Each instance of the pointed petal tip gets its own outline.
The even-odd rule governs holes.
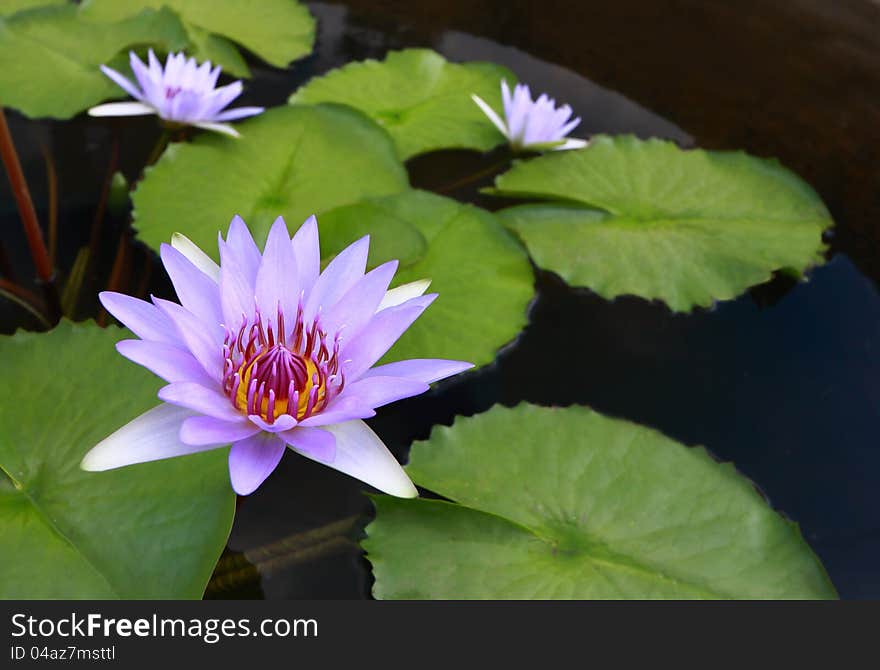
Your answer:
[[[186,257],[190,262],[215,281],[219,281],[220,269],[218,264],[199,247],[186,236],[178,232],[174,232],[171,238],[171,246]]]
[[[399,472],[401,476],[392,483],[390,482],[380,488],[383,493],[405,499],[411,499],[419,497],[419,493],[416,487],[402,468]]]
[[[102,467],[100,455],[96,453],[96,448],[93,448],[83,457],[79,465],[81,470],[89,472],[96,472],[103,471],[110,468]]]

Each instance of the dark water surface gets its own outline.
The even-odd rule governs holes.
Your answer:
[[[798,523],[844,598],[880,597],[880,447],[876,436],[880,413],[880,203],[876,165],[880,159],[880,7],[868,1],[724,2],[621,0],[613,2],[420,2],[351,0],[345,3],[310,3],[321,24],[315,53],[286,72],[256,67],[243,103],[282,104],[300,82],[350,60],[383,56],[391,48],[431,46],[453,60],[490,60],[508,65],[523,80],[570,103],[584,120],[578,133],[627,132],[673,139],[685,146],[746,150],[760,156],[776,156],[817,188],[837,221],[828,261],[803,284],[779,278],[735,300],[686,315],[673,315],[663,306],[632,298],[605,301],[585,290],[571,290],[550,273],[538,273],[538,292],[526,330],[490,367],[383,410],[371,424],[401,458],[413,439],[426,438],[432,425],[485,410],[496,403],[587,404],[601,412],[652,426],[687,444],[701,444],[753,480],[776,508]],[[229,546],[208,589],[207,597],[358,598],[368,596],[372,577],[356,543],[372,510],[358,482],[290,453],[258,492],[240,502]],[[107,126],[81,116],[67,124],[34,124],[9,114],[37,203],[46,202],[40,140],[48,142],[57,158],[61,196],[59,266],[69,270],[76,249],[87,242],[95,200],[109,159],[111,134]],[[445,152],[416,159],[409,164],[413,184],[431,189],[477,169],[491,159],[464,152]],[[171,291],[153,255],[138,245],[130,247],[123,277],[129,291],[146,288],[162,296]],[[157,134],[154,121],[141,119],[119,126],[124,171],[135,176]],[[32,275],[6,183],[0,187],[3,236],[14,269],[22,278]],[[116,250],[116,234],[106,236],[88,291],[104,288]],[[6,304],[0,310],[4,333],[32,323]],[[471,188],[452,194],[497,207]],[[127,212],[110,216],[110,230],[122,230]],[[89,295],[80,307],[84,316],[96,313]]]

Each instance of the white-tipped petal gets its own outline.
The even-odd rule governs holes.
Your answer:
[[[208,130],[229,136],[235,138],[240,138],[241,136],[239,132],[234,129],[231,125],[225,123],[203,122],[199,122],[193,124],[193,125],[202,129]]]
[[[509,137],[509,132],[505,123],[491,107],[483,100],[479,96],[472,94],[471,96],[473,100],[496,127],[505,137]]]
[[[116,102],[98,105],[89,109],[88,115],[95,117],[134,116],[148,115],[157,113],[153,107],[140,102]]]
[[[220,272],[220,266],[186,236],[180,233],[173,233],[171,240],[171,246],[180,252],[201,271],[216,282],[219,282]]]
[[[362,420],[353,420],[341,423],[321,426],[321,428],[333,434],[336,440],[335,458],[329,463],[319,460],[308,453],[291,446],[291,448],[304,456],[356,478],[390,495],[407,498],[417,497],[418,493],[415,487],[393,455],[375,433]]]
[[[193,446],[182,443],[178,437],[181,425],[185,419],[194,415],[192,411],[168,404],[163,403],[139,416],[128,423],[100,442],[86,454],[81,463],[81,469],[89,471],[103,471],[133,464],[152,461],[199,452],[223,446],[222,444]]]
[[[384,297],[377,308],[377,312],[389,307],[398,305],[412,298],[423,295],[427,290],[431,283],[431,279],[423,279],[401,285],[387,291]]]
[[[575,138],[568,138],[563,144],[554,148],[554,150],[567,150],[584,148],[588,145],[588,141],[583,139]]]

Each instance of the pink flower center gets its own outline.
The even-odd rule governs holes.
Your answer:
[[[223,349],[224,365],[223,389],[235,408],[248,415],[257,415],[271,425],[277,417],[287,414],[300,421],[323,410],[342,390],[344,382],[340,367],[338,339],[329,346],[327,337],[316,318],[307,330],[302,317],[302,305],[300,305],[292,332],[286,334],[284,316],[279,307],[275,329],[257,312],[254,323],[244,322],[237,334],[227,331]]]

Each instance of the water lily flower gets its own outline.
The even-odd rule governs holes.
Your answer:
[[[277,466],[287,448],[357,478],[389,494],[410,498],[418,492],[388,449],[362,419],[374,416],[376,407],[425,392],[431,383],[473,367],[470,363],[438,359],[410,359],[373,366],[438,295],[425,294],[429,281],[418,281],[387,290],[399,263],[391,260],[365,273],[370,236],[363,237],[342,251],[320,272],[318,225],[311,216],[291,239],[281,216],[271,228],[262,255],[241,217],[234,217],[225,240],[218,235],[220,266],[181,234],[161,246],[161,257],[181,304],[152,297],[152,303],[112,291],[99,294],[103,306],[140,338],[117,343],[119,353],[169,382],[157,394],[163,402],[130,422],[92,448],[81,462],[84,470],[99,471],[232,445],[228,465],[233,489],[244,496],[255,490]]]
[[[104,65],[100,66],[103,73],[111,79],[134,98],[137,102],[117,102],[98,105],[87,111],[92,116],[132,116],[156,114],[169,125],[190,125],[236,137],[240,134],[226,122],[252,116],[263,112],[265,108],[252,106],[223,110],[242,93],[242,81],[215,88],[221,69],[219,65],[212,69],[210,60],[199,66],[194,58],[187,59],[183,53],[168,55],[164,69],[151,49],[148,54],[149,68],[134,53],[130,51],[130,64],[137,81],[137,86],[120,73]]]
[[[471,96],[474,101],[498,129],[508,140],[512,148],[516,151],[528,150],[533,151],[578,149],[586,146],[587,141],[566,136],[581,122],[580,116],[570,120],[572,109],[566,104],[557,109],[555,100],[542,93],[538,99],[533,101],[529,87],[524,84],[517,84],[512,94],[506,81],[502,80],[501,85],[505,120],[501,119],[497,113],[483,100],[475,94]]]

